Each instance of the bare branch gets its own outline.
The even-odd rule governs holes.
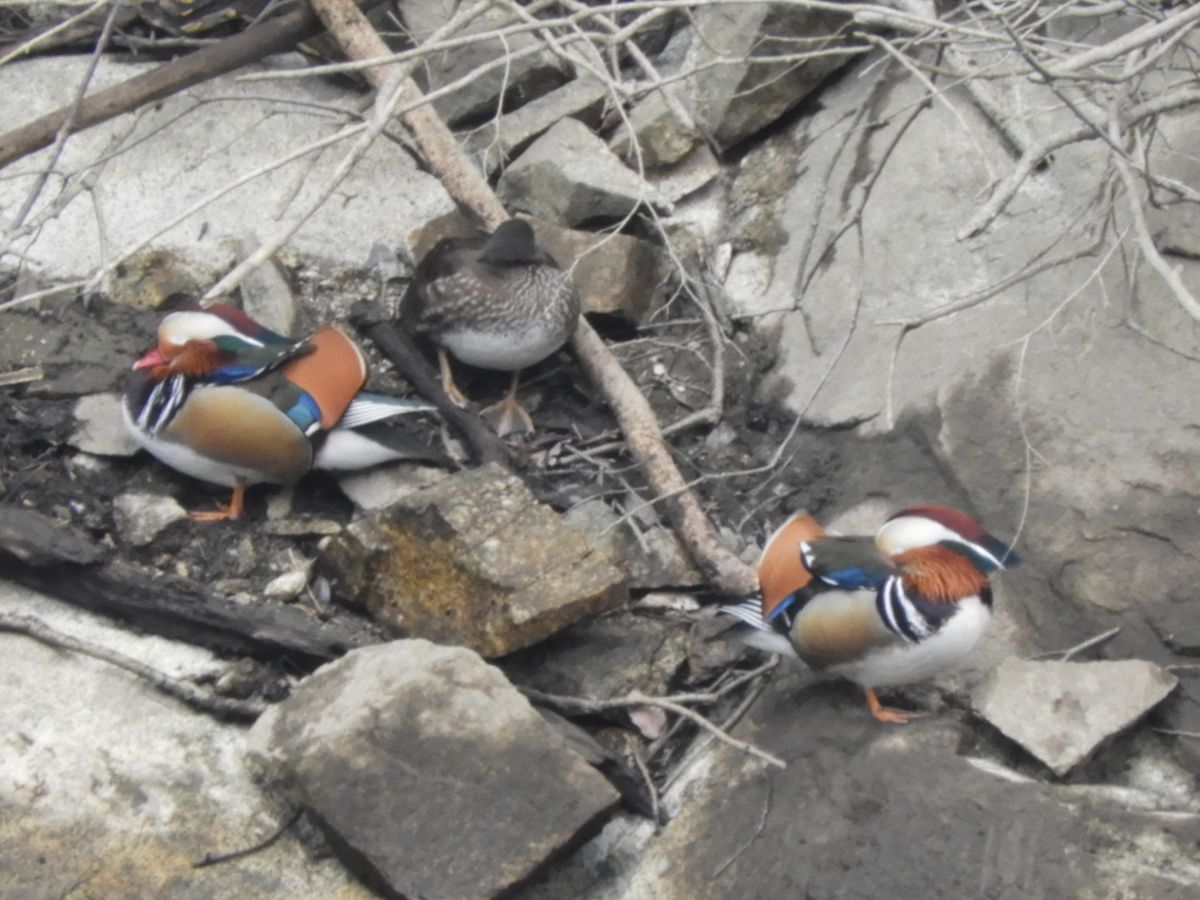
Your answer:
[[[0,630],[24,635],[52,647],[93,657],[123,669],[146,681],[159,691],[180,700],[195,709],[224,716],[254,719],[266,709],[266,704],[259,701],[235,699],[218,695],[167,675],[156,669],[114,650],[67,635],[31,617],[0,612]]]

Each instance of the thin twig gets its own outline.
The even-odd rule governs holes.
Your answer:
[[[1100,633],[1064,650],[1047,651],[1033,656],[1030,659],[1041,659],[1056,656],[1063,662],[1068,661],[1080,653],[1104,643],[1110,640],[1120,633],[1121,629],[1119,626]]]
[[[652,817],[657,828],[661,821],[660,798],[642,753],[639,740],[631,734],[627,743],[627,747],[636,767],[644,782],[650,798]]]
[[[292,815],[267,837],[261,841],[249,847],[225,853],[208,853],[200,860],[192,864],[193,868],[197,869],[232,861],[252,855],[267,849],[279,840],[299,819],[303,812],[303,809],[296,809]]]
[[[524,688],[523,693],[532,700],[549,705],[592,712],[647,705],[656,706],[690,720],[723,742],[778,768],[787,768],[784,761],[748,743],[735,738],[706,718],[683,704],[714,701],[719,696],[714,694],[678,694],[670,698],[649,696],[635,690],[624,697],[600,700],[551,694]]]
[[[1174,736],[1200,739],[1200,732],[1192,731],[1169,729],[1154,727],[1149,730],[1159,733]]]
[[[0,612],[0,630],[21,634],[54,648],[78,653],[98,659],[123,669],[147,681],[157,690],[175,698],[198,710],[223,716],[250,719],[257,718],[267,707],[260,701],[238,699],[219,696],[188,683],[171,677],[137,660],[105,647],[67,635],[38,620],[25,616]]]
[[[1200,302],[1183,281],[1178,269],[1168,264],[1155,245],[1146,218],[1137,181],[1127,160],[1121,156],[1114,155],[1112,161],[1124,186],[1126,197],[1133,220],[1135,237],[1143,256],[1163,280],[1181,307],[1196,321],[1200,321]],[[1115,120],[1112,125],[1113,140],[1116,140],[1117,126]]]
[[[32,366],[19,369],[4,373],[0,373],[0,387],[8,387],[42,380],[44,377],[44,370],[39,366]]]
[[[765,788],[765,796],[759,820],[753,832],[746,838],[738,849],[715,869],[710,876],[711,879],[717,879],[731,866],[739,860],[749,849],[765,829],[766,823],[770,814],[773,795],[773,784],[770,778],[764,778]]]

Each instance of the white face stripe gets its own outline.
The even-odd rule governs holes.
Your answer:
[[[193,310],[184,310],[168,314],[159,325],[158,336],[160,346],[169,347],[179,347],[191,340],[209,340],[224,336],[233,336],[244,342],[260,347],[264,346],[262,342],[247,335],[219,316],[210,312]]]
[[[936,545],[944,541],[951,541],[963,544],[992,562],[999,568],[1004,568],[1002,563],[994,554],[975,542],[969,541],[962,535],[926,516],[899,516],[887,522],[880,529],[876,538],[876,545],[881,552],[890,557],[912,549]]]

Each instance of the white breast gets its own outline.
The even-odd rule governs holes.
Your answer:
[[[899,643],[873,651],[855,662],[830,667],[830,671],[866,687],[885,687],[921,681],[957,666],[981,638],[990,620],[991,612],[977,595],[956,602],[957,611],[934,635],[917,643]]]
[[[505,371],[514,371],[534,365],[549,356],[563,344],[566,338],[563,329],[554,323],[542,320],[533,324],[529,330],[518,333],[498,333],[493,331],[462,329],[446,332],[441,335],[440,341],[456,358],[465,363],[483,368]]]

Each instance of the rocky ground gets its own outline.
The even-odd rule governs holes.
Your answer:
[[[345,77],[257,82],[223,76],[71,138],[56,161],[60,175],[18,223],[15,217],[51,150],[10,163],[0,181],[5,289],[0,300],[0,639],[5,657],[0,785],[0,891],[9,896],[757,897],[1194,897],[1199,885],[1200,635],[1193,586],[1200,525],[1200,407],[1193,391],[1200,340],[1187,300],[1200,291],[1195,105],[1157,116],[1147,165],[1160,180],[1152,203],[1131,195],[1103,141],[1079,138],[1054,147],[994,220],[980,218],[1027,146],[1103,110],[1087,92],[1060,97],[1025,77],[985,82],[1005,117],[959,86],[926,103],[928,86],[878,44],[852,53],[843,16],[714,4],[638,35],[657,71],[694,73],[669,95],[650,91],[619,114],[586,54],[572,67],[522,34],[429,58],[425,86],[434,90],[509,50],[510,65],[439,99],[438,111],[560,260],[572,259],[590,317],[671,431],[673,454],[727,546],[750,562],[778,520],[803,507],[842,532],[871,532],[890,511],[921,500],[969,508],[1022,553],[1023,566],[1000,577],[994,626],[964,671],[887,698],[930,715],[900,729],[870,719],[858,693],[709,636],[715,593],[688,559],[625,451],[612,416],[567,349],[528,374],[522,394],[540,428],[515,451],[519,476],[469,465],[459,437],[432,415],[415,425],[433,460],[252,491],[244,521],[200,526],[185,516],[224,497],[136,452],[120,426],[117,398],[131,359],[148,347],[163,306],[199,294],[330,181],[344,151],[335,145],[271,170],[187,216],[189,206],[341,126],[362,95]],[[237,299],[262,322],[296,335],[365,302],[392,311],[422,250],[469,224],[396,134],[378,141]],[[0,122],[22,123],[71,100],[88,58],[66,53],[0,64]],[[1198,39],[1191,17],[1156,66],[1122,86],[1124,109],[1186,87]],[[1046,33],[1100,46],[1147,23],[1136,9],[1119,19],[1053,16]],[[799,67],[731,65],[782,36],[836,50]],[[96,69],[94,89],[154,70],[162,61],[110,53]],[[445,20],[447,4],[411,2],[402,11],[418,39]],[[365,340],[378,391],[409,391],[389,360]],[[467,393],[486,403],[504,388],[503,376],[466,372]],[[1164,281],[1138,240],[1138,215],[1179,284]],[[267,76],[309,65],[285,53],[242,71]],[[738,745],[715,739],[687,711],[726,727]],[[686,422],[719,402],[716,421]]]

